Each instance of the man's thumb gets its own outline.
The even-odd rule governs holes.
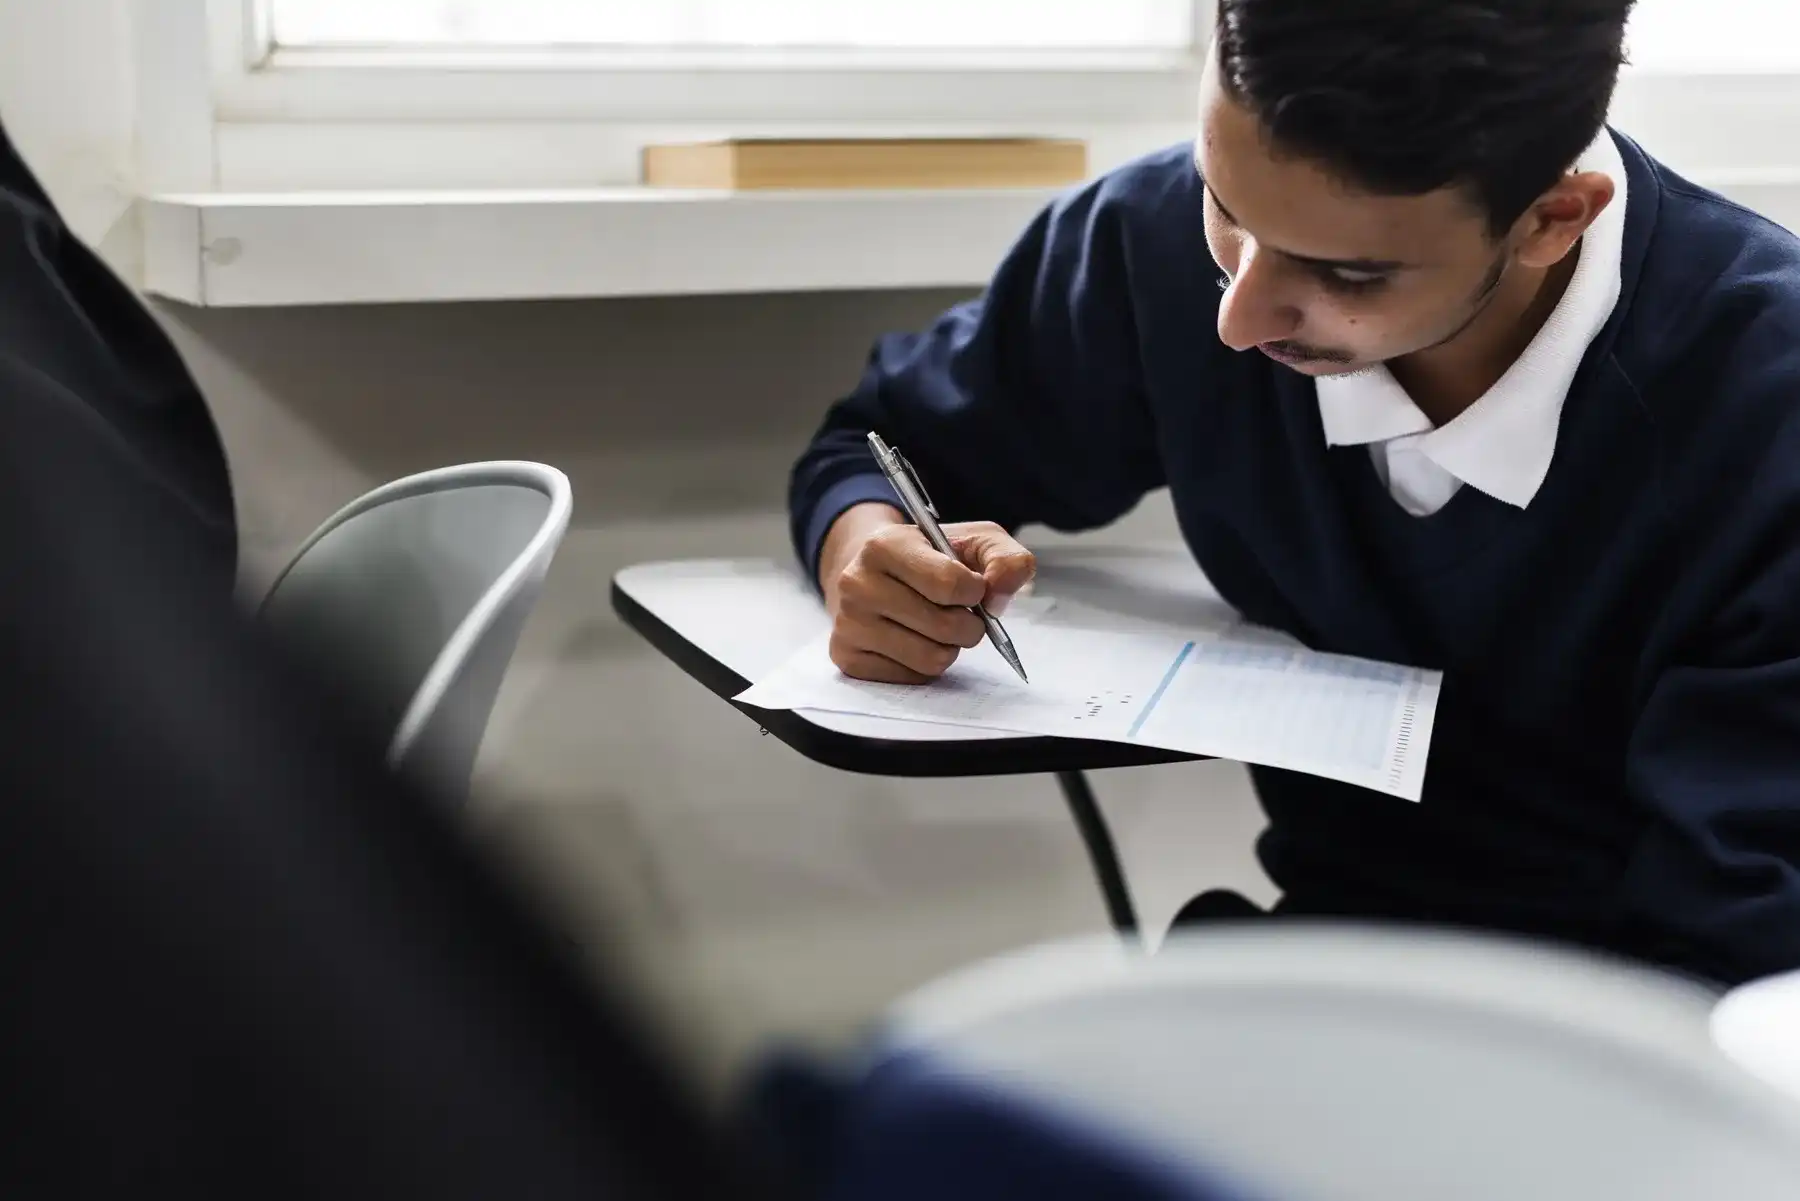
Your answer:
[[[1035,556],[1021,545],[1002,527],[988,523],[981,523],[957,532],[953,542],[962,561],[982,576],[987,587],[986,604],[991,608],[1002,606],[1033,580],[1036,568]]]
[[[1008,539],[1009,545],[993,545],[987,548],[978,567],[987,585],[986,603],[990,610],[1004,609],[1014,596],[1031,583],[1035,575],[1035,557]]]

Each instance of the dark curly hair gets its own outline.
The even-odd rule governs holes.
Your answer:
[[[1603,126],[1624,57],[1624,35],[1634,0],[1217,0],[1216,49],[1224,88],[1231,98],[1256,114],[1276,150],[1320,163],[1354,185],[1385,195],[1418,195],[1456,184],[1468,189],[1487,214],[1494,236],[1502,235],[1575,161]]]

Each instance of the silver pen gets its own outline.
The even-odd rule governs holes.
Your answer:
[[[867,434],[869,444],[884,475],[899,496],[911,519],[937,551],[953,559],[960,559],[939,525],[937,512],[911,464],[876,433]],[[988,635],[996,649],[1023,681],[1029,682],[1012,641],[1002,625],[983,605],[979,604],[972,609],[981,619]]]

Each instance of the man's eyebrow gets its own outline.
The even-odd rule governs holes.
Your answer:
[[[1270,247],[1288,260],[1321,270],[1342,270],[1368,274],[1387,273],[1409,269],[1410,265],[1401,260],[1369,259],[1323,259],[1293,253]],[[1220,199],[1215,191],[1208,185],[1205,190],[1222,217],[1230,224],[1241,228],[1241,224]]]

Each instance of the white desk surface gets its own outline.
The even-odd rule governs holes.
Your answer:
[[[619,573],[614,583],[633,600],[689,642],[748,681],[755,682],[829,627],[822,605],[796,566],[766,559],[675,561],[637,565]],[[1035,593],[1104,608],[1148,624],[1190,628],[1195,622],[1216,616],[1222,604],[1184,546],[1153,547],[1081,546],[1040,551]],[[1026,737],[1015,733],[805,710],[799,715],[821,728],[852,736],[903,741],[969,741]]]

